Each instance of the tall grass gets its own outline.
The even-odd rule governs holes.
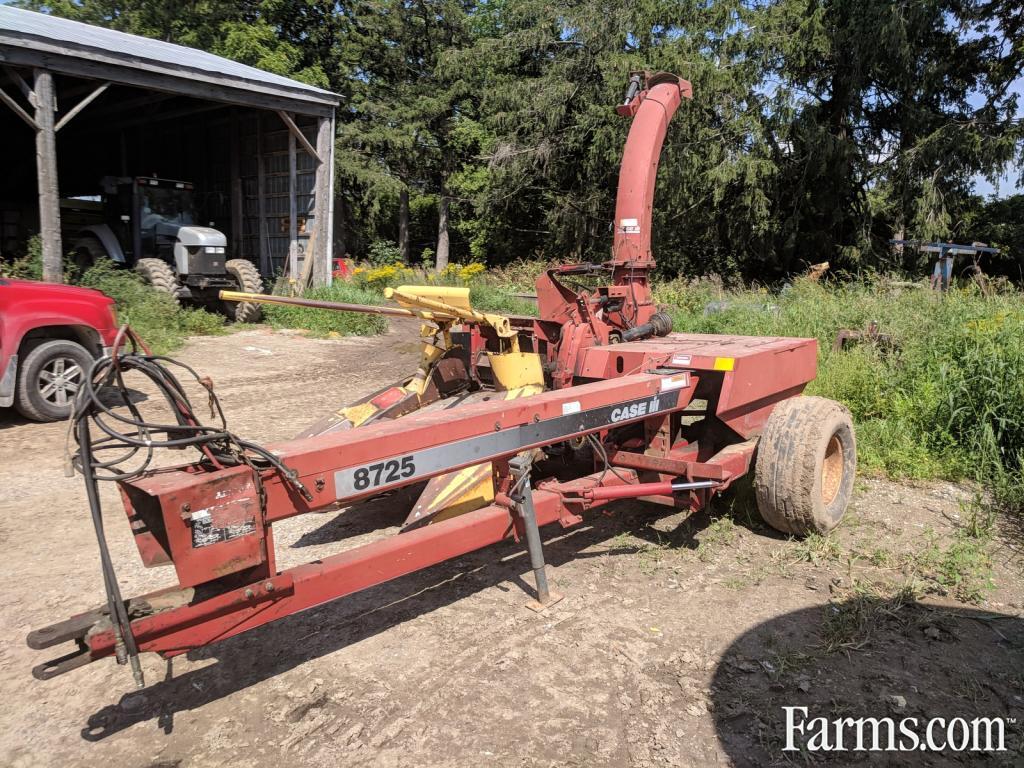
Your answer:
[[[110,261],[100,261],[75,280],[79,285],[100,290],[115,300],[119,323],[128,323],[155,353],[162,354],[174,351],[181,346],[188,335],[214,335],[224,332],[225,318],[197,308],[180,307],[170,295],[159,292],[144,283],[140,277],[131,271],[118,268]]]
[[[516,295],[504,288],[487,282],[480,281],[471,285],[470,296],[471,305],[475,308],[484,311],[512,315],[534,316],[538,314],[537,302]]]
[[[327,337],[334,335],[371,335],[383,333],[387,330],[387,319],[381,316],[354,312],[344,312],[288,306],[264,305],[264,314],[266,321],[276,328],[297,328],[309,330],[313,335]],[[338,280],[328,286],[309,289],[304,294],[304,298],[367,305],[380,305],[385,302],[381,291]]]
[[[225,323],[224,318],[197,308],[181,308],[169,295],[158,292],[145,284],[139,276],[132,271],[117,267],[111,260],[101,260],[82,274],[72,258],[64,258],[64,277],[67,283],[100,290],[115,300],[119,322],[129,324],[156,354],[166,354],[179,348],[188,335],[209,335],[223,332]],[[29,238],[25,256],[10,263],[0,262],[0,276],[32,280],[42,280],[42,250],[39,235]]]
[[[668,306],[677,331],[811,337],[819,341],[819,374],[807,392],[835,399],[850,407],[857,425],[861,467],[897,477],[971,479],[984,483],[1009,505],[1024,502],[1024,308],[1021,292],[1011,290],[987,298],[973,285],[953,289],[944,295],[879,279],[838,285],[799,280],[778,294],[756,289],[728,290],[713,281],[661,283],[654,289],[657,301]],[[866,342],[840,352],[831,349],[840,328],[863,329],[873,320],[893,339],[894,348]]]

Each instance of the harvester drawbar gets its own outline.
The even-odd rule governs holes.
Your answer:
[[[420,318],[423,353],[415,373],[340,409],[290,441],[260,447],[218,427],[202,426],[167,360],[125,347],[97,363],[76,404],[77,467],[84,473],[99,540],[107,598],[105,606],[30,633],[28,643],[37,650],[61,646],[71,652],[35,667],[34,674],[43,680],[110,655],[132,664],[141,686],[140,652],[172,657],[506,539],[525,540],[538,586],[534,607],[541,610],[558,598],[548,587],[540,527],[579,525],[593,509],[630,497],[694,512],[752,469],[760,514],[776,529],[797,535],[832,530],[845,511],[853,486],[856,445],[848,411],[837,403],[800,394],[815,375],[817,350],[814,339],[672,334],[670,318],[655,306],[650,290],[652,205],[659,157],[668,124],[691,85],[671,74],[634,74],[619,113],[632,119],[619,177],[612,256],[608,263],[558,266],[537,280],[539,318],[509,317],[472,309],[466,289],[406,285],[388,292],[399,306],[367,307],[316,302],[326,310],[361,311]],[[335,508],[425,481],[425,488],[398,533],[295,568],[276,569],[273,523],[296,515]],[[172,568],[178,583],[150,594],[123,600],[105,542],[95,482],[116,480],[143,563]],[[115,414],[103,389],[122,389],[128,373],[149,377],[175,414],[173,424],[149,424],[126,398],[127,416]],[[171,468],[151,468],[152,451],[161,447],[198,449],[197,462]],[[105,457],[119,449],[144,460],[129,472]],[[224,299],[312,304],[304,299],[224,294]],[[570,477],[556,480],[546,466],[555,458],[560,467],[582,467]],[[220,408],[208,382],[211,407]]]

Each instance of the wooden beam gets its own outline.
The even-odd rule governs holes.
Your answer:
[[[37,168],[43,276],[45,282],[63,283],[62,251],[60,223],[58,180],[54,121],[56,101],[52,73],[41,69],[35,71],[34,81],[35,107]]]
[[[116,119],[123,114],[129,114],[135,116],[140,114],[140,108],[152,104],[177,99],[188,98],[173,94],[158,92],[156,93],[148,93],[144,96],[132,99],[117,99],[108,105],[98,107],[90,111],[89,117],[93,120],[112,116]]]
[[[2,101],[34,130],[38,131],[39,127],[34,119],[15,101],[0,87],[0,101]]]
[[[288,144],[289,176],[288,196],[289,200],[289,274],[293,281],[299,277],[298,260],[297,200],[296,196],[297,178],[297,153],[295,133],[290,131]],[[294,125],[294,121],[288,116],[290,124]],[[306,259],[310,259],[310,254],[306,253]]]
[[[120,120],[113,118],[102,120],[94,120],[91,114],[82,120],[84,127],[76,127],[76,133],[83,134],[105,133],[109,131],[112,123],[119,128],[132,127],[138,125],[152,124],[208,112],[228,109],[229,105],[218,102],[213,102],[198,107],[194,106],[148,116],[125,120]]]
[[[260,91],[261,83],[234,83],[227,79],[213,80],[196,72],[183,69],[176,73],[144,66],[139,62],[121,61],[97,52],[89,53],[89,59],[82,52],[70,50],[63,53],[52,53],[31,48],[25,48],[0,30],[0,47],[7,62],[19,67],[45,67],[50,71],[75,77],[109,81],[118,85],[127,85],[178,95],[247,106],[260,110],[288,110],[304,115],[330,115],[333,101],[299,93],[292,96],[270,85]]]
[[[261,273],[266,276],[273,276],[272,261],[269,246],[269,236],[265,212],[265,197],[266,191],[263,148],[263,118],[261,114],[256,117],[256,130],[257,150],[256,154],[257,168],[257,193],[258,233],[258,249]]]
[[[323,246],[326,252],[327,275],[327,283],[330,284],[333,280],[333,274],[334,264],[333,260],[334,244],[335,210],[335,174],[336,120],[334,112],[332,111],[329,128],[330,144],[327,161],[329,182],[328,187],[328,194],[327,221],[325,227],[328,236]]]
[[[317,166],[315,180],[315,228],[314,233],[315,247],[308,252],[306,257],[313,260],[312,279],[313,285],[326,285],[331,283],[331,265],[330,261],[331,245],[331,223],[330,219],[332,186],[334,172],[333,163],[320,161]],[[334,137],[334,121],[330,118],[318,118],[317,143],[318,157],[330,159],[333,153]]]
[[[108,89],[111,84],[108,82],[102,84],[92,91],[89,95],[85,97],[59,120],[54,128],[55,132],[59,130]]]
[[[239,122],[237,110],[232,109],[230,127],[230,153],[229,164],[231,207],[232,258],[238,258],[243,256],[242,250],[243,206],[243,194],[240,161],[240,135]]]
[[[305,150],[319,163],[323,163],[321,156],[308,140],[288,113],[277,109],[277,113],[288,128],[292,136],[300,142]]]
[[[9,77],[18,87],[27,101],[34,107],[34,95],[31,88],[17,70],[11,67],[5,65],[3,68]]]

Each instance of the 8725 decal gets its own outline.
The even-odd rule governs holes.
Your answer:
[[[573,410],[560,416],[540,421],[532,421],[442,444],[427,446],[406,455],[387,458],[371,464],[340,469],[334,473],[335,493],[338,500],[370,494],[391,487],[426,478],[462,467],[492,460],[497,457],[510,456],[528,447],[547,444],[573,436],[676,409],[682,388],[628,401],[608,404],[585,410]]]
[[[413,455],[403,457],[380,462],[356,469],[353,478],[353,485],[356,490],[360,490],[396,482],[413,476],[416,470]]]

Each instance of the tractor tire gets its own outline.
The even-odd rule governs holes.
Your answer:
[[[42,422],[56,421],[68,418],[76,393],[86,378],[94,358],[87,349],[78,343],[66,340],[51,340],[37,345],[30,350],[18,368],[15,407],[22,416],[31,420]]]
[[[171,295],[177,302],[178,298],[178,282],[176,274],[169,264],[160,259],[154,258],[142,258],[137,261],[134,268],[147,284],[159,291]]]
[[[230,276],[234,278],[240,292],[253,293],[263,293],[262,279],[258,270],[251,262],[245,259],[233,259],[226,262],[225,267]],[[222,301],[225,314],[232,320],[239,323],[259,323],[262,319],[262,309],[260,305],[249,302],[234,302]]]
[[[75,240],[72,246],[72,253],[75,266],[79,273],[82,274],[101,260],[109,256],[99,238],[86,235]]]
[[[849,411],[839,403],[820,397],[802,396],[789,399],[776,405],[759,440],[755,465],[754,482],[758,507],[763,520],[778,531],[799,536],[826,534],[839,524],[852,496],[856,467],[856,447],[854,429]]]

